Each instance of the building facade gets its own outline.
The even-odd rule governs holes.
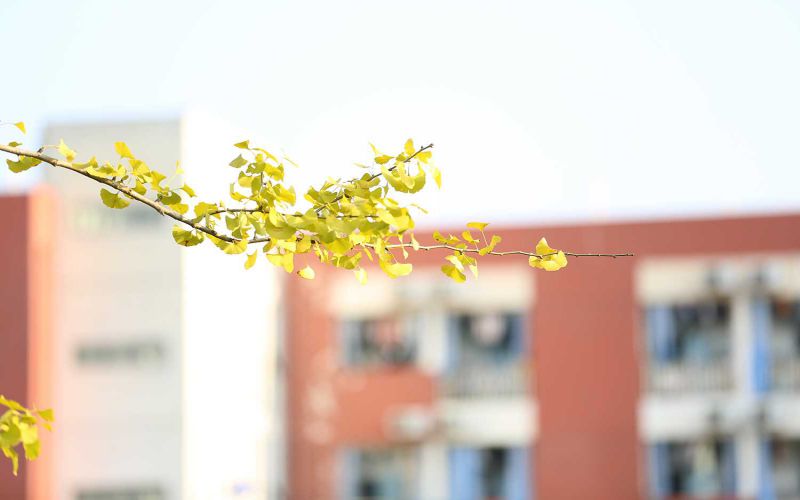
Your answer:
[[[291,280],[287,285],[287,378],[289,395],[289,499],[584,499],[687,498],[800,499],[800,239],[800,215],[499,229],[505,248],[532,248],[543,234],[555,246],[578,252],[634,252],[637,256],[623,259],[572,258],[568,267],[557,273],[538,272],[511,258],[485,259],[478,279],[458,286],[439,275],[440,257],[430,253],[414,256],[415,272],[411,279],[389,280],[374,270],[363,287],[346,272],[320,269],[316,281]]]
[[[26,219],[25,202],[3,198],[2,204],[20,205],[20,219],[13,221],[29,231],[4,242],[3,251],[11,256],[0,264],[10,267],[1,284],[9,297],[13,287],[33,283],[38,287],[1,305],[22,311],[1,327],[14,329],[1,340],[22,353],[28,344],[39,346],[36,322],[48,319],[49,362],[36,364],[36,370],[0,348],[0,389],[27,402],[25,395],[41,382],[47,397],[35,398],[35,403],[53,407],[57,416],[53,432],[44,443],[41,463],[22,463],[23,482],[35,486],[20,494],[0,498],[54,500],[258,499],[276,496],[280,454],[276,452],[275,379],[277,308],[280,295],[271,268],[260,266],[246,274],[242,261],[206,246],[186,249],[172,242],[172,222],[135,202],[125,210],[113,211],[101,204],[100,186],[70,173],[42,165],[54,204],[47,221]],[[57,144],[62,139],[79,153],[79,160],[95,154],[100,160],[118,161],[113,142],[123,140],[152,167],[170,173],[179,160],[186,174],[170,183],[188,182],[200,196],[222,197],[233,174],[227,165],[234,148],[224,146],[241,140],[212,118],[192,112],[173,119],[143,122],[52,124],[45,133],[43,144]],[[32,237],[42,230],[49,239],[48,267],[31,258]],[[47,269],[48,293],[40,295],[38,282],[24,281],[27,272],[35,277]],[[0,475],[0,490],[23,483]],[[25,313],[25,299],[38,308]],[[37,301],[52,297],[52,301],[39,308]],[[45,471],[28,481],[24,474]],[[32,321],[29,329],[24,328],[26,317]],[[26,374],[18,384],[13,377]],[[230,311],[249,311],[245,316]]]

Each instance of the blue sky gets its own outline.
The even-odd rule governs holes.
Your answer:
[[[684,1],[526,2],[224,1],[0,1],[0,44],[8,61],[1,75],[0,120],[26,120],[34,137],[48,121],[166,117],[188,107],[202,106],[283,148],[312,176],[346,173],[352,162],[366,159],[369,140],[387,149],[399,148],[407,137],[436,144],[438,163],[444,174],[444,190],[427,192],[423,203],[434,211],[430,221],[463,221],[478,218],[502,222],[632,218],[800,210],[800,4],[792,1]],[[0,182],[12,185],[7,173]]]

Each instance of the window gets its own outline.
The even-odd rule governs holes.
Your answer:
[[[417,485],[418,481],[418,463],[416,450],[409,448],[386,448],[384,449],[364,449],[348,450],[344,453],[343,482],[343,500],[406,500],[418,497]]]
[[[82,490],[77,493],[76,500],[164,500],[167,498],[160,487],[132,487],[130,488],[115,488],[93,489]]]
[[[785,300],[776,298],[771,300],[770,306],[771,320],[771,351],[776,358],[800,358],[800,302],[795,300]]]
[[[800,303],[797,299],[757,296],[753,302],[753,342],[755,370],[754,375],[754,385],[759,392],[770,390],[797,390],[800,386]]]
[[[342,322],[341,329],[342,344],[345,364],[360,367],[413,364],[416,356],[416,337],[422,326],[422,318],[418,315],[405,315],[401,316],[373,319],[346,320]]]
[[[693,304],[657,305],[648,307],[646,313],[647,344],[649,351],[648,373],[649,389],[657,391],[681,391],[694,390],[705,391],[730,389],[733,383],[730,365],[731,337],[730,333],[731,319],[730,301],[724,299],[709,300]]]
[[[449,482],[450,498],[457,499],[465,498],[485,500],[523,500],[529,498],[529,449],[524,447],[514,448],[472,448],[460,447],[451,449],[449,455]]]
[[[490,313],[492,314],[470,315],[465,314],[453,316],[450,323],[450,366],[455,367],[470,367],[478,365],[499,365],[512,363],[519,360],[523,357],[524,335],[521,319],[521,315],[508,313]]]
[[[88,343],[78,346],[76,356],[79,364],[86,365],[151,365],[163,362],[164,354],[163,346],[159,342],[150,340],[140,340],[140,341],[96,343]]]
[[[729,353],[730,343],[730,338],[728,334],[730,325],[730,306],[728,301],[719,300],[687,305],[674,305],[667,308],[665,314],[669,315],[668,320],[671,331],[659,332],[663,337],[660,351],[657,357],[660,361],[681,361],[691,363],[701,363],[726,359]]]
[[[800,498],[800,441],[773,440],[770,445],[761,445],[766,447],[765,451],[770,453],[769,459],[772,466],[772,473],[773,489],[776,497],[782,499],[795,499]]]
[[[91,234],[112,231],[127,231],[139,229],[152,228],[164,223],[162,218],[153,210],[148,207],[132,205],[120,213],[109,213],[95,206],[77,206],[69,219],[69,224],[75,232]]]
[[[491,313],[487,314],[455,315],[450,317],[448,337],[447,369],[442,380],[441,390],[445,396],[456,398],[485,397],[515,397],[525,393],[527,388],[524,358],[525,335],[521,314],[507,313]]]
[[[731,439],[712,439],[704,441],[659,443],[651,446],[650,475],[651,492],[655,498],[683,495],[698,497],[734,494],[736,489],[734,444]]]

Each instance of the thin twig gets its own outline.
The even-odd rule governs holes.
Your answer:
[[[480,254],[480,250],[476,248],[460,248],[453,245],[442,244],[438,245],[418,245],[416,249],[425,251],[445,249],[462,253],[469,253]],[[544,254],[540,254],[533,252],[515,250],[513,251],[489,251],[485,255],[505,256],[510,255],[521,255],[531,257],[541,258],[559,254],[558,251]],[[577,253],[564,251],[564,256],[581,257],[606,257],[610,258],[625,257],[633,257],[634,253]],[[410,243],[396,244],[386,245],[386,249],[414,248],[414,245]]]

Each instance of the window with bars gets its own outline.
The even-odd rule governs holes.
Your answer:
[[[341,324],[341,344],[344,364],[353,367],[366,367],[410,365],[415,363],[417,352],[417,338],[423,326],[422,317],[416,314],[404,314],[380,318],[360,319],[346,319]]]

